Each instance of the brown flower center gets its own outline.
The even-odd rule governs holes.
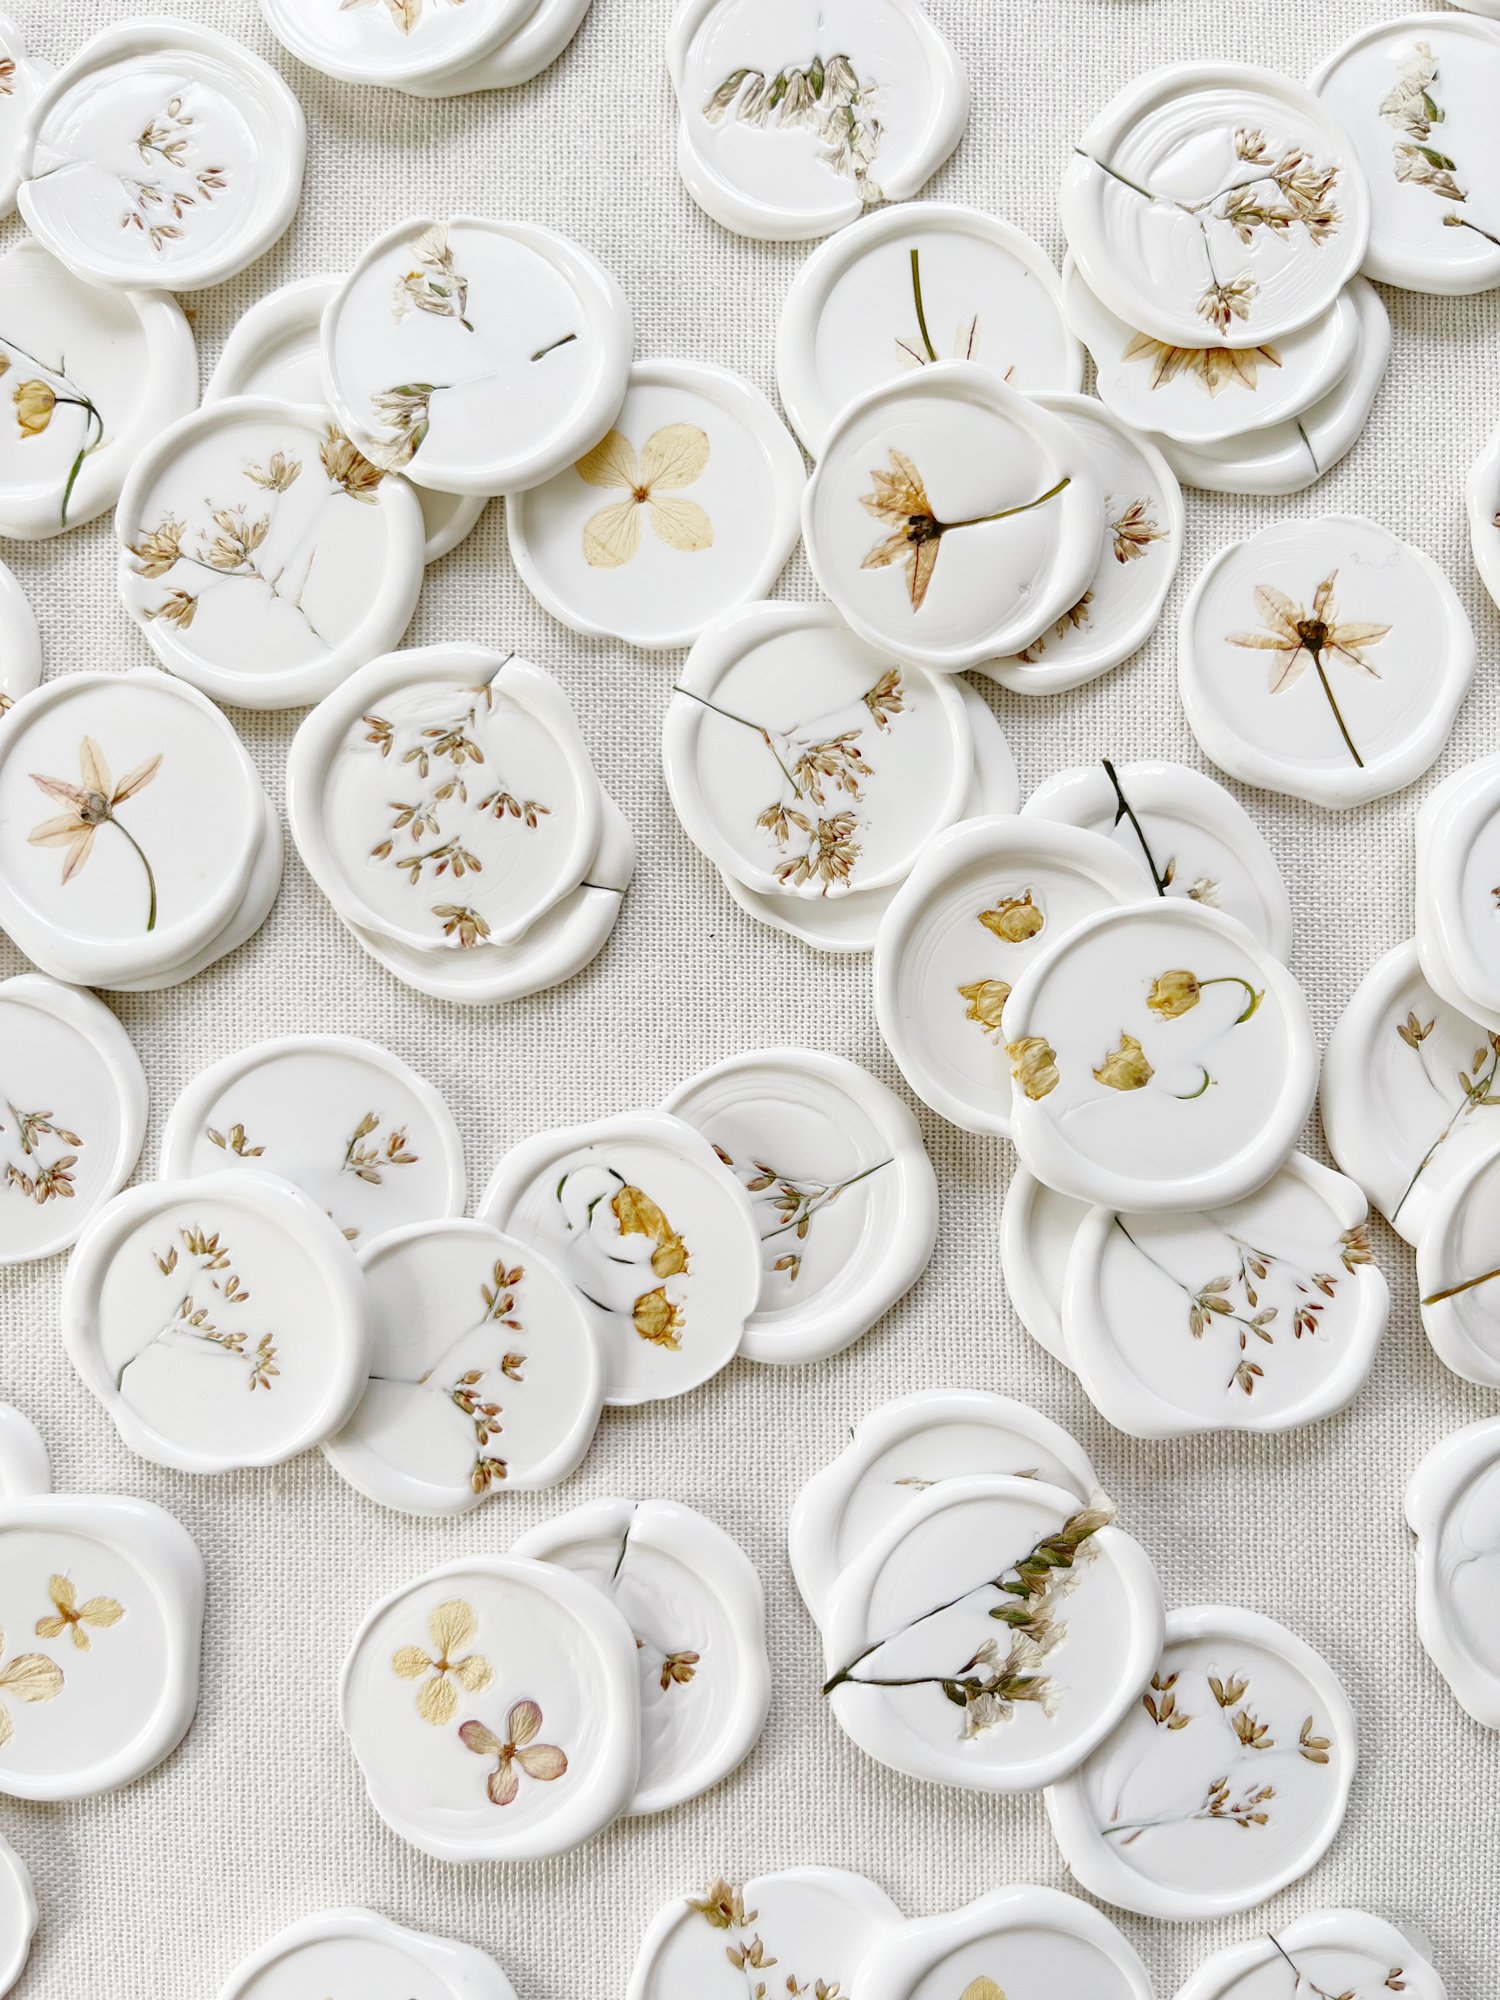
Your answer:
[[[91,826],[99,826],[108,822],[111,816],[110,800],[101,793],[96,791],[88,794],[80,811],[80,817],[85,824]]]
[[[1308,618],[1298,622],[1295,628],[1302,647],[1314,656],[1318,656],[1327,645],[1329,633],[1328,628],[1323,621],[1315,618]]]
[[[945,524],[941,523],[930,513],[914,513],[907,518],[907,539],[916,546],[938,541],[945,531]]]

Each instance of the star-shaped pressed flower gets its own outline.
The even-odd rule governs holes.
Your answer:
[[[920,474],[912,459],[892,446],[889,450],[890,470],[872,470],[873,492],[860,497],[865,510],[894,530],[867,555],[860,567],[871,570],[905,563],[912,611],[920,610],[931,582],[942,537],[958,529],[997,522],[1032,510],[1052,499],[1072,482],[1069,474],[1061,478],[1048,491],[1027,502],[968,519],[945,522],[936,517]]]
[[[1379,678],[1378,669],[1367,660],[1362,649],[1383,639],[1392,628],[1386,623],[1338,623],[1334,593],[1336,570],[1316,586],[1310,611],[1303,610],[1282,592],[1269,585],[1256,586],[1254,596],[1267,630],[1228,635],[1230,645],[1272,652],[1270,692],[1282,693],[1299,679],[1310,663],[1316,663],[1325,654],[1332,654],[1366,676]]]

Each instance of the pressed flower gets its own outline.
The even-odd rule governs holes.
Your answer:
[[[1027,941],[1039,934],[1045,926],[1045,912],[1035,903],[1031,890],[1026,890],[1022,896],[1002,899],[996,906],[979,913],[978,920],[988,931],[1008,943],[1019,943]]]
[[[1265,624],[1265,630],[1230,634],[1227,642],[1237,647],[1272,652],[1269,684],[1272,695],[1285,691],[1299,680],[1310,662],[1314,666],[1325,697],[1354,762],[1363,769],[1363,760],[1342,717],[1325,666],[1325,656],[1335,657],[1354,670],[1371,678],[1379,678],[1379,671],[1366,659],[1364,649],[1386,637],[1392,628],[1388,623],[1339,622],[1334,595],[1337,571],[1330,572],[1316,587],[1310,611],[1302,609],[1276,587],[1259,584],[1253,594]]]
[[[334,426],[329,425],[320,448],[321,461],[328,478],[349,497],[364,504],[375,505],[377,491],[384,477],[384,472],[355,447],[347,437]]]
[[[1154,1074],[1153,1066],[1145,1056],[1140,1040],[1123,1031],[1117,1046],[1092,1073],[1096,1081],[1112,1089],[1126,1091],[1143,1088]]]
[[[848,55],[839,53],[826,59],[816,54],[803,67],[786,66],[769,79],[764,71],[741,66],[728,74],[711,93],[701,109],[706,123],[716,125],[730,117],[752,128],[813,129],[825,143],[820,159],[836,173],[853,180],[867,204],[883,197],[869,177],[884,132],[875,112],[881,97],[880,88],[860,80]]]
[[[1176,1018],[1198,1005],[1201,995],[1200,982],[1190,970],[1176,969],[1164,973],[1155,980],[1147,997],[1147,1006],[1164,1019]]]
[[[905,453],[889,448],[890,470],[872,470],[873,492],[860,498],[867,512],[894,530],[863,559],[864,570],[904,564],[912,610],[920,610],[931,582],[942,537],[956,530],[1005,520],[1047,503],[1071,483],[1067,475],[1033,500],[989,514],[953,522],[940,521],[935,515],[919,470]]]
[[[480,1721],[466,1721],[457,1732],[465,1745],[473,1754],[497,1758],[496,1769],[489,1775],[486,1788],[491,1803],[501,1808],[513,1802],[519,1793],[521,1772],[540,1782],[554,1782],[568,1771],[568,1758],[558,1746],[535,1741],[543,1724],[543,1713],[537,1702],[527,1699],[513,1705],[508,1714],[504,1741]]]
[[[672,1228],[660,1206],[639,1188],[627,1184],[612,1198],[611,1208],[622,1236],[637,1234],[650,1238],[655,1246],[651,1260],[653,1273],[660,1278],[682,1275],[689,1269],[689,1252],[683,1240]]]
[[[632,1323],[640,1339],[674,1352],[680,1349],[682,1332],[685,1325],[684,1309],[670,1300],[664,1287],[659,1287],[636,1299],[632,1314]]]
[[[474,949],[490,936],[490,926],[479,912],[464,906],[440,905],[433,907],[433,914],[443,920],[443,936],[457,939],[460,949]]]
[[[1438,64],[1430,41],[1420,40],[1413,45],[1412,52],[1401,65],[1397,80],[1378,107],[1381,118],[1412,138],[1423,140],[1429,138],[1433,124],[1443,122],[1444,114],[1433,97],[1432,90],[1438,75]]]
[[[55,1615],[47,1615],[37,1621],[35,1630],[38,1637],[57,1638],[67,1631],[75,1650],[90,1650],[89,1628],[106,1629],[116,1624],[124,1615],[123,1605],[111,1597],[97,1595],[79,1605],[75,1587],[68,1578],[55,1574],[50,1579],[48,1589]]]
[[[959,2000],[1007,2000],[1007,1996],[997,1984],[986,1976],[981,1975],[970,1982],[961,1995]]]
[[[1124,513],[1111,523],[1112,546],[1115,560],[1123,564],[1143,557],[1152,543],[1165,538],[1166,531],[1160,526],[1150,511],[1149,501],[1137,499],[1128,506]]]
[[[117,809],[152,782],[162,762],[162,754],[153,755],[115,784],[102,751],[92,738],[84,737],[80,750],[80,782],[76,784],[31,772],[32,780],[47,796],[69,807],[65,813],[36,825],[27,836],[30,845],[67,847],[62,879],[64,885],[86,866],[99,828],[113,825],[136,853],[146,873],[149,887],[148,931],[154,929],[157,915],[157,892],[153,870],[138,842],[117,816]]]
[[[186,525],[168,514],[157,527],[144,531],[137,540],[127,544],[129,552],[135,559],[135,572],[149,579],[157,580],[168,574],[182,556],[182,541]]]
[[[144,614],[148,621],[159,621],[173,625],[184,631],[190,628],[194,620],[199,602],[198,597],[185,590],[174,588],[166,593],[161,603],[154,607],[147,607]]]
[[[1200,297],[1196,309],[1199,315],[1210,321],[1220,333],[1226,332],[1234,321],[1248,319],[1252,302],[1258,294],[1259,286],[1249,277],[1240,277],[1226,283],[1211,282]]]
[[[585,560],[593,567],[618,568],[632,560],[640,547],[642,511],[648,513],[657,538],[669,547],[687,554],[711,548],[715,534],[709,516],[697,502],[672,496],[701,479],[710,461],[710,440],[702,428],[685,422],[662,426],[648,438],[639,456],[629,438],[613,429],[575,468],[580,478],[594,487],[626,489],[628,497],[593,514],[582,528]]]
[[[1011,1062],[1013,1077],[1028,1098],[1038,1101],[1055,1089],[1060,1081],[1055,1052],[1043,1037],[1029,1036],[1007,1044],[1007,1054]]]
[[[9,1699],[31,1704],[52,1701],[62,1691],[64,1680],[62,1669],[50,1659],[41,1654],[19,1654],[0,1666],[0,1748],[8,1743],[13,1735],[14,1723],[8,1704]],[[0,1652],[4,1646],[4,1636],[0,1633]]]
[[[980,1024],[989,1033],[999,1033],[1003,1009],[1012,989],[1006,981],[995,979],[985,979],[957,987],[959,994],[968,1004],[965,1019]]]
[[[415,246],[416,268],[397,278],[391,307],[398,322],[413,309],[431,316],[455,320],[468,331],[474,331],[467,317],[468,279],[457,271],[446,227],[436,223],[425,230]]]
[[[426,381],[400,385],[372,396],[371,405],[377,425],[390,434],[388,438],[368,441],[368,455],[386,471],[399,470],[411,462],[429,434],[431,399],[440,386]]]
[[[22,382],[13,392],[12,399],[16,409],[18,426],[23,439],[43,434],[49,427],[58,399],[56,392],[40,379],[33,378]]]
[[[1253,391],[1257,388],[1260,365],[1279,369],[1283,363],[1278,348],[1266,342],[1251,348],[1228,349],[1223,347],[1189,348],[1163,343],[1141,332],[1133,334],[1121,357],[1127,361],[1146,359],[1151,363],[1150,389],[1156,390],[1180,376],[1200,381],[1212,400],[1235,383]]]
[[[283,450],[275,450],[265,466],[251,465],[245,467],[245,476],[258,487],[281,494],[289,490],[301,475],[302,467],[301,460],[289,457]]]
[[[705,1918],[713,1928],[723,1930],[737,1929],[755,1921],[758,1913],[745,1911],[741,1892],[721,1877],[712,1884],[702,1898],[687,1898],[689,1907]]]
[[[673,1686],[686,1686],[693,1680],[701,1658],[697,1652],[680,1651],[666,1655],[659,1676],[660,1690],[666,1693]]]
[[[435,1727],[447,1726],[457,1711],[459,1686],[471,1693],[488,1687],[494,1674],[489,1661],[477,1652],[456,1657],[459,1648],[473,1640],[479,1627],[472,1607],[464,1600],[451,1600],[436,1606],[427,1621],[434,1651],[431,1655],[416,1645],[400,1648],[391,1659],[394,1672],[403,1679],[424,1681],[415,1705],[422,1719]]]

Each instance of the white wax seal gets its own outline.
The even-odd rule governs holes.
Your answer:
[[[0,292],[5,300],[0,336],[0,405],[9,404],[0,427],[0,534],[19,540],[42,540],[89,521],[115,506],[131,464],[159,433],[192,410],[197,402],[197,359],[192,331],[177,302],[161,290],[110,291],[76,276],[32,238],[24,238],[0,256]]]
[[[1073,1493],[1081,1504],[1091,1501],[1100,1483],[1086,1454],[1066,1431],[1023,1403],[986,1391],[926,1391],[894,1399],[859,1421],[845,1450],[800,1490],[788,1521],[788,1551],[798,1588],[809,1611],[821,1626],[840,1576],[886,1527],[943,1478],[979,1473],[1033,1478]]]
[[[1410,1479],[1405,1498],[1405,1517],[1416,1538],[1417,1624],[1422,1643],[1463,1709],[1483,1726],[1500,1730],[1500,1640],[1493,1617],[1494,1593],[1500,1578],[1500,1420],[1489,1418],[1465,1427],[1440,1442],[1423,1458]]]
[[[368,1041],[342,1036],[291,1036],[255,1045],[204,1069],[180,1095],[167,1120],[158,1168],[162,1179],[188,1179],[242,1169],[278,1175],[299,1187],[330,1214],[351,1243],[418,1221],[446,1218],[462,1210],[466,1193],[461,1143],[449,1109],[434,1088],[391,1053]]]
[[[1253,347],[1295,331],[1322,315],[1362,264],[1370,235],[1370,194],[1349,137],[1323,103],[1299,83],[1248,64],[1176,64],[1138,78],[1098,115],[1079,138],[1063,181],[1058,202],[1071,253],[1091,289],[1121,318],[1164,342],[1191,348],[1214,334],[1225,347]]]
[[[984,1791],[1011,1792],[1041,1788],[1074,1769],[1118,1723],[1147,1681],[1163,1637],[1161,1586],[1150,1560],[1132,1537],[1113,1525],[1109,1506],[1081,1504],[1076,1494],[1033,1478],[983,1473],[942,1479],[888,1521],[838,1576],[823,1621],[827,1677],[822,1690],[841,1726],[868,1755],[907,1775]]]
[[[601,1500],[582,1505],[531,1530],[514,1544],[512,1554],[559,1564],[586,1579],[621,1611],[636,1638],[642,1720],[641,1773],[628,1813],[655,1813],[698,1796],[737,1769],[760,1739],[769,1707],[771,1683],[760,1578],[737,1542],[704,1515],[671,1500]]]
[[[950,673],[1025,649],[1082,599],[1099,562],[1104,501],[1092,448],[1074,426],[972,362],[943,362],[855,400],[836,419],[803,499],[802,530],[814,575],[852,628],[876,648]]]
[[[21,142],[19,204],[26,223],[44,246],[90,284],[193,291],[223,283],[259,258],[287,230],[301,194],[307,132],[300,104],[278,72],[239,43],[211,29],[162,19],[141,19],[98,32],[44,85],[27,110]]]
[[[1142,891],[1135,862],[1101,836],[1012,814],[964,821],[933,841],[882,919],[875,954],[875,1006],[881,1033],[912,1089],[932,1108],[964,1129],[1010,1136],[1013,1092],[1000,1026],[1003,1007],[1023,970],[1072,925],[1100,909],[1133,901]]]
[[[337,1909],[302,1918],[266,1941],[237,1966],[220,1990],[216,2000],[325,2000],[327,1991],[349,1985],[366,2000],[445,2000],[516,2000],[514,1988],[494,1960],[470,1946],[407,1929],[364,1909]]]
[[[1155,760],[1120,764],[1102,760],[1057,773],[1032,792],[1022,812],[1102,834],[1136,861],[1143,878],[1143,892],[1188,899],[1236,917],[1279,959],[1290,958],[1293,918],[1288,890],[1272,851],[1248,813],[1227,789],[1191,767]]]
[[[797,542],[805,469],[795,443],[767,399],[742,377],[704,363],[656,360],[636,363],[612,429],[547,483],[510,497],[505,515],[511,551],[523,581],[549,613],[584,636],[615,637],[649,650],[690,645],[719,615],[768,594]]]
[[[904,1103],[869,1073],[837,1056],[799,1049],[769,1049],[732,1057],[678,1086],[662,1107],[701,1132],[751,1196],[761,1241],[762,1274],[759,1306],[746,1327],[740,1351],[750,1360],[799,1363],[828,1357],[853,1343],[916,1282],[932,1253],[937,1230],[938,1186],[916,1120]]]
[[[32,1261],[72,1245],[100,1205],[117,1193],[134,1169],[146,1128],[147,1082],[133,1044],[110,1010],[88,993],[32,974],[0,982],[0,1266]]]
[[[320,355],[327,398],[348,435],[377,463],[445,492],[483,496],[541,485],[595,445],[617,416],[626,393],[633,348],[631,310],[613,278],[587,253],[557,232],[532,225],[459,216],[448,220],[418,218],[402,223],[371,245],[324,310]]]
[[[1091,2000],[1153,2000],[1150,1978],[1134,1947],[1101,1912],[1075,1898],[1047,1888],[1018,1886],[998,1889],[959,1910],[902,1924],[884,1940],[861,1981],[860,2000],[996,2000],[994,1996],[1031,1991],[1086,1996]]]
[[[809,453],[817,456],[833,420],[850,399],[941,359],[972,359],[1023,392],[1080,390],[1083,352],[1064,320],[1057,271],[1041,249],[1015,225],[981,211],[934,201],[875,210],[811,254],[792,283],[778,324],[776,362],[779,391],[794,428]]]
[[[1307,1873],[1330,1847],[1344,1818],[1356,1765],[1355,1716],[1343,1688],[1324,1659],[1290,1630],[1259,1613],[1209,1605],[1168,1614],[1166,1643],[1149,1686],[1087,1762],[1046,1794],[1051,1826],[1073,1874],[1090,1893],[1125,1909],[1172,1920],[1218,1918],[1252,1908]]]
[[[143,1184],[117,1197],[92,1218],[69,1263],[60,1311],[67,1354],[132,1450],[156,1464],[198,1473],[220,1473],[246,1466],[278,1464],[332,1434],[355,1408],[368,1372],[369,1339],[364,1284],[352,1251],[333,1222],[294,1186],[267,1174],[226,1172],[194,1181]]]
[[[678,166],[689,192],[715,220],[742,235],[779,240],[817,238],[854,220],[874,203],[908,201],[955,150],[966,126],[970,99],[968,80],[953,49],[915,0],[773,0],[680,0],[669,29],[667,55],[678,103]]]
[[[1335,1026],[1324,1057],[1320,1112],[1333,1156],[1404,1239],[1415,1245],[1441,1191],[1495,1143],[1482,1109],[1500,1100],[1500,1039],[1438,998],[1422,976],[1414,942],[1385,953],[1365,974]]]
[[[814,1995],[820,1983],[828,2000],[864,1994],[864,1971],[902,1917],[892,1899],[866,1879],[840,1870],[808,1867],[785,1870],[739,1883],[717,1878],[701,1894],[676,1897],[658,1912],[643,1938],[626,1991],[627,2000],[741,2000],[764,1983],[760,1974],[772,1965],[803,1992]]]
[[[1184,609],[1179,630],[1179,683],[1190,726],[1207,754],[1230,776],[1332,808],[1355,805],[1400,789],[1427,769],[1442,749],[1473,676],[1476,654],[1474,632],[1452,585],[1431,558],[1372,521],[1346,515],[1281,522],[1223,550],[1201,574]]]
[[[557,1564],[481,1555],[449,1564],[395,1591],[372,1609],[357,1634],[340,1679],[339,1714],[376,1811],[401,1837],[425,1853],[446,1861],[541,1859],[565,1852],[597,1834],[627,1807],[638,1778],[641,1729],[634,1636],[622,1614],[594,1586]]]
[[[502,1159],[479,1203],[480,1218],[539,1247],[563,1272],[592,1317],[605,1353],[606,1403],[620,1407],[683,1394],[709,1379],[732,1361],[759,1301],[762,1250],[749,1196],[706,1139],[682,1120],[658,1111],[620,1116],[523,1140]]]
[[[456,1219],[408,1225],[371,1241],[360,1251],[371,1310],[370,1373],[364,1394],[348,1423],[323,1445],[326,1457],[351,1485],[383,1505],[419,1514],[456,1515],[477,1506],[489,1493],[554,1486],[575,1470],[592,1442],[603,1401],[603,1358],[591,1318],[559,1271],[530,1247],[479,1222]]]
[[[1001,1026],[1016,1088],[1013,1135],[1025,1165],[1059,1192],[1123,1209],[1185,1211],[1241,1200],[1268,1180],[1289,1155],[1315,1098],[1319,1065],[1307,1002],[1297,981],[1237,921],[1191,901],[1158,899],[1085,918],[1028,966],[1005,1004]]]
[[[1430,1960],[1426,1944],[1409,1929],[1362,1911],[1341,1909],[1313,1913],[1211,1954],[1180,1990],[1175,2000],[1300,2000],[1303,1995],[1333,1994],[1353,2000],[1386,2000],[1387,1995],[1407,1993],[1414,2000],[1446,2000],[1446,1987]]]
[[[1130,1214],[1094,1207],[1078,1228],[1067,1265],[1061,1317],[1066,1357],[1101,1413],[1131,1436],[1164,1437],[1214,1430],[1281,1431],[1320,1420],[1350,1403],[1368,1378],[1389,1313],[1387,1281],[1371,1261],[1365,1199],[1353,1182],[1296,1152],[1264,1185],[1233,1206],[1181,1214]]]
[[[145,1500],[97,1495],[53,1495],[41,1475],[22,1494],[9,1489],[0,1501],[0,1628],[5,1640],[0,1680],[0,1795],[53,1802],[89,1797],[124,1786],[154,1768],[174,1751],[191,1725],[198,1697],[205,1568],[195,1543],[175,1518]]]

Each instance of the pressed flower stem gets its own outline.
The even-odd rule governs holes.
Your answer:
[[[575,333],[569,333],[532,354],[530,361],[535,363],[543,359],[551,353],[577,340],[579,336]]]
[[[996,522],[1019,515],[1045,504],[1071,484],[1071,475],[1065,475],[1048,491],[1025,503],[983,516],[969,518],[954,522],[936,522],[939,533],[945,533],[971,526]]]
[[[1330,708],[1345,743],[1356,766],[1363,770],[1364,761],[1352,738],[1343,718],[1322,660],[1320,649],[1307,647]]]
[[[1222,975],[1199,981],[1200,991],[1217,984],[1239,984],[1248,996],[1245,1008],[1232,1025],[1242,1024],[1254,1010],[1259,997],[1250,983],[1237,975]]]
[[[808,1204],[805,1212],[767,1232],[761,1238],[761,1242],[768,1242],[788,1231],[799,1227],[841,1196],[843,1192],[871,1177],[893,1163],[890,1157],[853,1176],[848,1180],[833,1186],[822,1184],[815,1193],[808,1195],[799,1190],[799,1197]],[[796,1185],[779,1174],[774,1177],[788,1186]]]
[[[803,796],[802,790],[776,750],[770,734],[765,727],[724,708],[678,685],[674,685],[673,692],[683,695],[714,713],[743,727],[760,737],[770,751],[796,796]]]
[[[6,336],[0,335],[0,345],[6,346],[64,386],[70,394],[57,397],[56,402],[80,408],[86,412],[85,441],[74,459],[66,481],[60,505],[59,520],[61,526],[66,527],[68,508],[74,488],[85,458],[103,442],[104,428],[102,417],[96,407],[81,388],[69,378],[61,362],[55,367]],[[90,442],[89,429],[97,427],[97,434]]]
[[[1491,243],[1500,247],[1500,238],[1478,225],[1453,213],[1444,219],[1447,226],[1466,228]]]
[[[121,821],[111,815],[108,823],[116,827],[136,853],[146,874],[149,891],[149,908],[146,928],[148,933],[155,930],[158,912],[158,894],[154,872],[146,855],[139,843]]]
[[[938,357],[932,343],[925,314],[920,274],[919,251],[915,245],[910,251],[911,273],[915,307],[921,336],[929,361],[936,362]]]
[[[1500,1267],[1495,1267],[1479,1275],[1438,1291],[1421,1299],[1420,1304],[1425,1307],[1449,1300],[1466,1293],[1500,1276]]]
[[[1127,819],[1138,840],[1159,897],[1166,897],[1168,880],[1157,867],[1153,853],[1141,823],[1127,797],[1111,759],[1105,758],[1100,761],[1115,791],[1118,805],[1115,824],[1123,817]]]
[[[1134,1237],[1118,1214],[1114,1218],[1115,1226],[1137,1252],[1173,1284],[1191,1301],[1196,1301],[1198,1295],[1165,1264]],[[1231,1312],[1227,1314],[1209,1314],[1208,1318],[1223,1318],[1250,1331],[1260,1334],[1263,1329],[1256,1328],[1240,1314]]]
[[[1173,1093],[1179,1101],[1194,1101],[1204,1095],[1212,1080],[1208,1069],[1200,1064],[1202,1081],[1196,1089],[1188,1093]]]
[[[1483,1077],[1476,1079],[1462,1101],[1455,1109],[1436,1139],[1423,1155],[1390,1215],[1392,1225],[1419,1178],[1439,1148],[1451,1134],[1459,1118],[1479,1105],[1490,1101],[1489,1093],[1496,1076],[1497,1065],[1500,1065],[1500,1052],[1492,1049],[1489,1072]]]

